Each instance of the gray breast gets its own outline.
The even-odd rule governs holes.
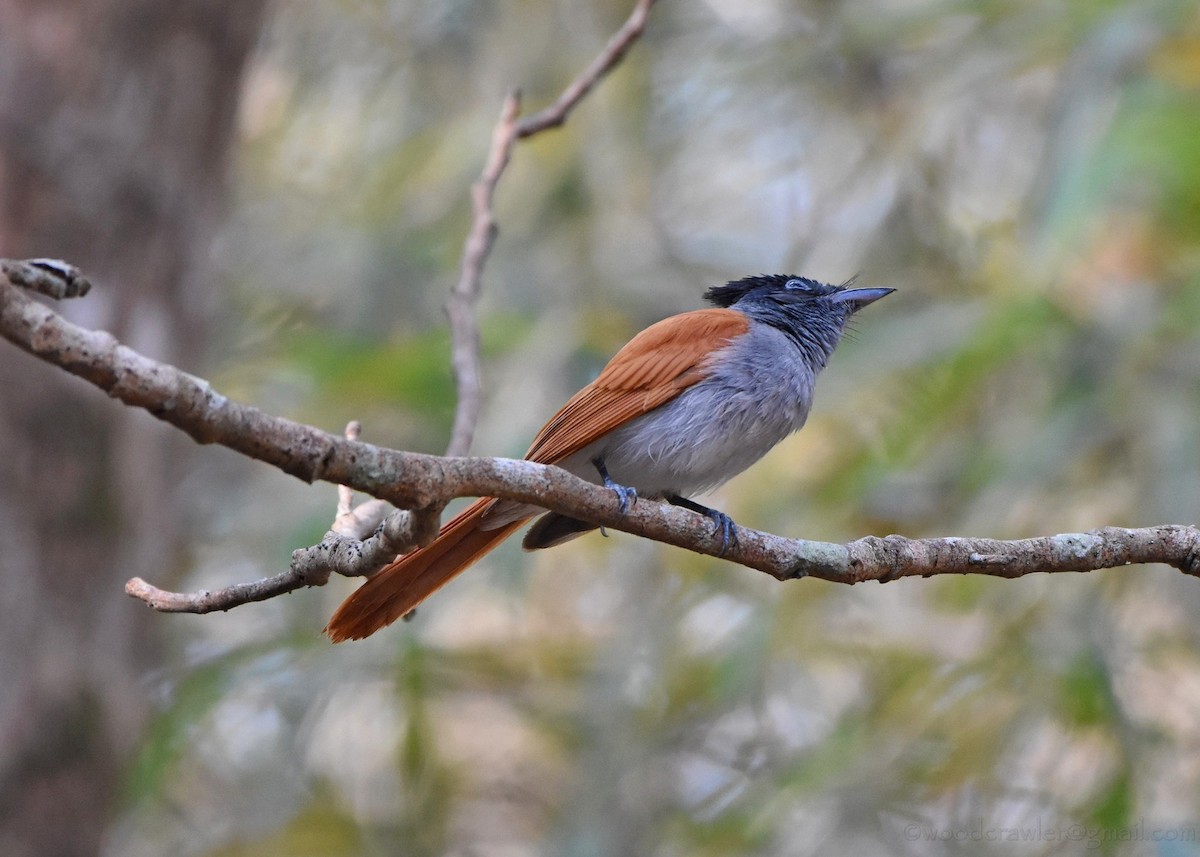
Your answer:
[[[673,493],[688,496],[716,487],[755,462],[787,435],[803,426],[811,405],[815,377],[792,342],[782,333],[764,324],[755,324],[750,332],[711,357],[711,374],[667,404],[630,422],[562,464],[584,478],[599,481],[589,460],[602,454],[612,478],[620,484],[635,486],[644,497]]]

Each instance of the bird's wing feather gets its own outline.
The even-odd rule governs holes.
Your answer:
[[[586,447],[625,422],[664,404],[705,377],[704,362],[710,354],[748,331],[749,320],[742,312],[729,309],[704,309],[673,316],[657,323],[638,334],[615,355],[596,379],[577,393],[546,424],[536,437],[526,455],[527,459],[541,463],[555,463]]]

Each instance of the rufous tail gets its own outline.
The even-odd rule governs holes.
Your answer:
[[[495,501],[489,497],[477,501],[441,528],[437,537],[427,546],[397,559],[370,578],[340,605],[324,630],[334,643],[365,638],[411,611],[423,600],[494,548],[528,520],[523,519],[492,529],[480,529],[481,520]]]

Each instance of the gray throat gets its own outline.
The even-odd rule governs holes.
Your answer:
[[[844,326],[846,315],[831,306],[821,312],[801,311],[796,304],[780,302],[768,299],[740,303],[735,307],[756,320],[769,325],[784,333],[803,355],[806,363],[815,373],[824,368],[840,340]]]

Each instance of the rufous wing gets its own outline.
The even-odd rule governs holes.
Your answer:
[[[704,363],[709,355],[748,331],[750,321],[742,312],[728,309],[703,309],[670,317],[647,328],[632,339],[613,357],[596,379],[578,392],[544,425],[524,457],[540,463],[555,463],[586,447],[622,424],[664,404],[704,377]]]

